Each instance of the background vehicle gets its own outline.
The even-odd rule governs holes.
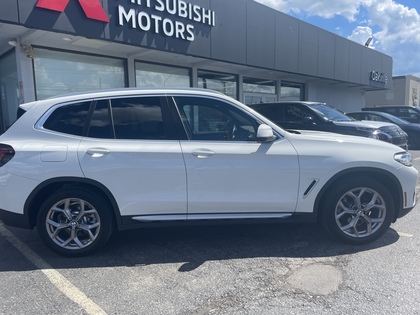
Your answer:
[[[335,108],[324,103],[300,101],[292,102],[260,103],[249,106],[254,109],[285,129],[304,130],[314,130],[361,136],[374,138],[398,145],[404,149],[408,149],[407,140],[407,136],[403,130],[397,126],[393,124],[382,122],[367,122],[357,121]]]
[[[396,219],[406,214],[414,207],[417,172],[412,166],[410,154],[391,144],[367,138],[316,132],[289,133],[248,107],[224,95],[207,90],[185,89],[123,89],[63,96],[20,105],[24,113],[0,138],[0,218],[5,224],[26,228],[37,227],[40,237],[49,248],[63,255],[78,256],[90,253],[104,245],[113,231],[162,224],[185,224],[210,221],[222,223],[237,220],[248,222],[261,220],[321,222],[338,239],[349,244],[364,244],[379,238]]]
[[[397,117],[388,113],[376,111],[361,111],[348,113],[345,114],[355,119],[359,120],[380,121],[392,123],[398,125],[408,136],[408,141],[409,149],[420,149],[420,124],[415,123],[411,123],[403,119]]]
[[[362,111],[376,111],[385,112],[405,120],[409,122],[416,123],[420,123],[420,108],[412,106],[406,105],[388,105],[384,106],[378,106],[368,107],[362,108]]]

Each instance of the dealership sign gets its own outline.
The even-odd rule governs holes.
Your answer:
[[[215,12],[211,10],[180,0],[127,0],[139,8],[127,8],[122,5],[118,6],[119,26],[129,25],[131,28],[146,32],[152,32],[158,34],[163,34],[168,37],[174,37],[189,41],[194,41],[194,24],[203,24],[211,27],[215,26]],[[141,10],[147,7],[152,13]]]
[[[200,25],[210,27],[214,27],[216,18],[215,12],[209,9],[181,0],[126,0],[125,4],[120,4],[116,7],[118,20],[117,25],[122,26],[127,26],[133,29],[145,32],[149,32],[192,42],[195,38],[195,26]],[[78,1],[87,18],[107,23],[111,22],[106,13],[99,0],[38,0],[36,7],[63,13],[70,1]],[[122,3],[122,0],[112,0]]]
[[[386,83],[388,82],[387,78],[386,74],[385,74],[381,72],[375,71],[371,71],[370,76],[370,80],[375,82]]]
[[[97,20],[104,22],[110,22],[102,6],[98,0],[78,0],[84,12],[89,19]],[[64,12],[65,9],[70,1],[71,0],[38,0],[36,7],[42,8],[46,9],[60,12]]]

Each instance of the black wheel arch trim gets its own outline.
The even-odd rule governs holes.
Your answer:
[[[403,205],[403,191],[400,182],[396,176],[390,172],[382,169],[369,167],[356,167],[343,170],[336,174],[331,178],[327,182],[321,189],[315,201],[314,206],[314,212],[315,216],[319,218],[322,211],[320,208],[322,201],[328,191],[333,185],[339,181],[344,179],[346,175],[366,177],[378,180],[389,190],[394,200],[395,212],[393,222],[400,216],[400,212],[404,212]],[[385,182],[384,179],[388,179]]]
[[[32,206],[42,201],[42,199],[46,193],[51,192],[48,190],[44,190],[51,185],[53,191],[70,187],[75,188],[92,187],[101,194],[104,194],[109,201],[113,212],[112,214],[118,227],[122,225],[121,215],[120,214],[118,205],[112,193],[102,184],[94,180],[85,178],[75,177],[55,177],[47,180],[39,184],[30,194],[24,204],[24,212],[23,216],[27,223],[23,225],[32,228],[36,225],[36,209],[32,209]]]

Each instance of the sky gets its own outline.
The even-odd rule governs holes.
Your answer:
[[[370,48],[386,54],[393,58],[393,76],[408,75],[420,76],[420,0],[301,0],[254,0],[311,24],[364,45],[371,36]]]

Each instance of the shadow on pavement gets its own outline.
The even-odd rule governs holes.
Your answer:
[[[77,258],[68,258],[57,255],[45,247],[38,237],[36,230],[31,231],[8,228],[28,246],[52,266],[57,269],[66,268],[114,267],[174,263],[183,263],[179,269],[180,273],[193,270],[208,261],[269,257],[290,258],[309,258],[341,256],[388,246],[396,242],[399,238],[397,232],[391,228],[378,240],[370,244],[355,246],[343,244],[336,241],[318,225],[312,224],[252,224],[248,225],[235,225],[155,228],[117,232],[113,235],[104,248],[89,256]],[[6,257],[4,253],[9,252],[7,259],[0,259],[0,271],[16,271],[37,269],[28,262],[14,263],[21,254],[9,243],[5,239],[0,239],[1,256]]]

